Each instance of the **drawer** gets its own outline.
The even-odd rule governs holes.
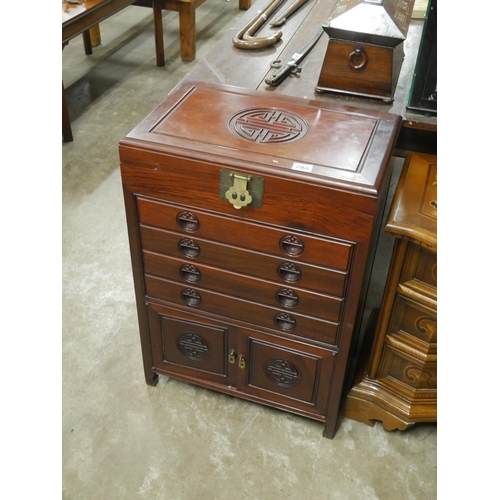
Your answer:
[[[435,310],[397,293],[395,300],[390,324],[388,329],[388,333],[406,339],[406,343],[410,343],[420,351],[425,352],[429,351],[431,344],[435,353],[437,342],[437,314]]]
[[[143,250],[192,261],[194,265],[202,264],[219,268],[223,270],[270,281],[297,286],[304,289],[340,297],[344,296],[347,278],[345,273],[303,263],[294,262],[290,260],[217,243],[196,237],[187,237],[183,234],[142,226],[140,230]]]
[[[430,295],[435,297],[437,292],[437,255],[422,246],[410,243],[408,249],[404,267],[402,271],[401,280],[406,285],[418,289]]]
[[[404,396],[410,401],[421,400],[435,400],[437,396],[437,356],[431,356],[425,361],[414,357],[410,354],[391,345],[385,345],[378,372],[377,379],[384,385]]]
[[[198,238],[208,239],[212,241],[293,260],[299,261],[343,271],[347,271],[349,267],[352,244],[329,239],[325,239],[284,229],[278,229],[268,226],[208,213],[201,210],[187,210],[181,207],[154,200],[137,197],[137,205],[139,220],[142,224],[176,232],[180,231]]]
[[[335,345],[338,329],[338,323],[315,318],[289,311],[283,308],[270,307],[207,290],[198,287],[188,286],[169,280],[146,275],[145,280],[146,294],[148,298],[155,298],[179,305],[191,307],[198,310],[232,318],[278,331]]]
[[[330,321],[339,321],[343,300],[339,298],[315,293],[295,287],[291,287],[287,284],[265,281],[225,271],[198,263],[194,263],[181,259],[161,255],[149,252],[143,252],[143,260],[145,273],[183,282],[186,286],[196,285],[195,286],[259,303],[273,307],[284,307],[290,311],[320,318]]]

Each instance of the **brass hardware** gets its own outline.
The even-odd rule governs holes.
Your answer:
[[[231,349],[229,353],[228,360],[230,364],[235,364],[236,362],[236,358],[237,352],[235,348]]]
[[[264,180],[262,177],[244,174],[221,169],[220,174],[219,195],[222,200],[229,201],[237,210],[247,205],[258,208],[262,206],[262,202],[264,186]]]
[[[240,355],[239,358],[239,362],[238,364],[239,368],[244,369],[246,368],[246,360],[244,355]]]

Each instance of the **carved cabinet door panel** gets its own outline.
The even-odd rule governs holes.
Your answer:
[[[327,406],[328,394],[335,361],[335,352],[281,338],[259,333],[254,331],[250,332],[241,329],[239,333],[238,354],[238,390],[257,398],[274,402],[284,406],[292,407],[307,413],[318,415],[325,415]]]
[[[149,303],[148,310],[151,343],[152,361],[155,368],[166,373],[228,385],[230,381],[235,379],[235,365],[228,362],[231,341],[229,337],[234,335],[233,329],[227,326],[207,320],[177,314],[162,307]]]

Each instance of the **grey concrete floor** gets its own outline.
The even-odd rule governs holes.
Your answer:
[[[176,12],[164,13],[166,67],[156,68],[152,13],[146,8],[130,7],[101,24],[101,43],[90,57],[85,55],[81,39],[74,39],[62,52],[62,74],[68,97],[74,141],[62,144],[62,260],[63,301],[62,386],[62,497],[67,500],[163,499],[168,500],[284,499],[349,500],[420,500],[437,498],[437,433],[435,424],[421,424],[402,432],[386,432],[378,422],[374,427],[342,418],[334,440],[323,439],[320,423],[162,377],[155,389],[146,385],[144,379],[119,169],[118,143],[140,120],[165,98],[168,92],[196,64],[183,62],[178,56],[178,25]],[[202,58],[223,33],[235,26],[235,21],[241,14],[236,1],[211,0],[197,10],[198,43],[197,59]]]

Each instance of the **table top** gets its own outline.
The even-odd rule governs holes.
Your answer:
[[[279,29],[283,32],[282,39],[275,45],[264,49],[252,50],[241,49],[233,46],[232,39],[236,33],[269,4],[269,0],[257,0],[249,11],[242,16],[235,27],[225,34],[207,55],[200,59],[196,66],[185,77],[190,80],[224,84],[272,93],[283,94],[300,98],[321,100],[359,107],[370,110],[382,111],[401,116],[406,127],[415,127],[421,130],[437,131],[437,117],[412,112],[406,108],[410,91],[424,24],[423,20],[412,20],[404,46],[405,57],[392,104],[377,99],[347,95],[330,92],[319,93],[315,91],[327,48],[328,40],[326,32],[301,64],[302,72],[296,76],[290,76],[277,87],[271,87],[265,84],[264,79],[275,70],[269,65],[276,60],[289,61],[294,53],[300,50],[321,26],[325,24],[338,0],[310,0],[280,28],[271,28],[267,22],[254,36],[269,36]],[[274,13],[273,17],[279,13],[281,9]]]
[[[136,0],[80,0],[81,4],[72,4],[62,1],[62,40],[63,44],[86,30],[127,6],[133,3]]]

